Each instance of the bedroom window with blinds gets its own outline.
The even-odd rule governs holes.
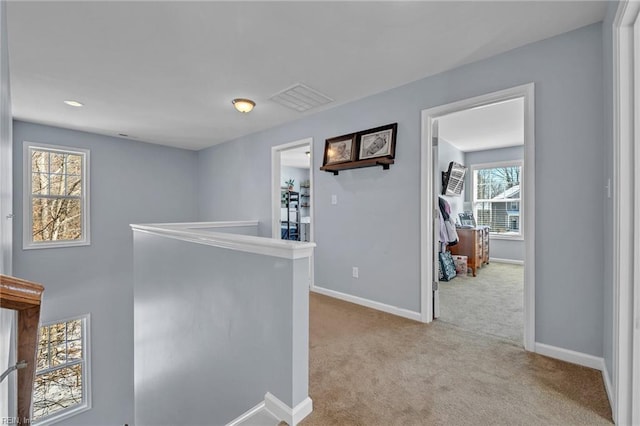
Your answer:
[[[91,242],[89,238],[88,201],[89,151],[75,148],[37,144],[24,142],[24,223],[25,227],[23,245],[25,249],[87,245]]]
[[[492,235],[508,238],[522,238],[522,212],[523,190],[521,180],[523,165],[522,161],[508,162],[476,165],[472,166],[473,192],[473,206],[475,218],[478,226],[488,226]]]

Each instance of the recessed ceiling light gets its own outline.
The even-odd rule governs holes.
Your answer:
[[[232,101],[232,102],[236,110],[243,113],[247,113],[251,111],[256,106],[255,102],[249,99],[243,98],[237,98]]]
[[[84,104],[78,101],[74,100],[65,100],[64,103],[70,106],[76,107],[80,107],[84,106]]]

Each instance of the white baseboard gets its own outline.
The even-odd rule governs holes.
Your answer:
[[[266,402],[262,401],[252,408],[235,419],[225,425],[226,426],[235,426],[240,424],[246,420],[254,415],[261,410],[265,408],[265,403]]]
[[[310,290],[317,293],[356,304],[395,315],[417,321],[422,321],[422,317],[420,313],[374,301],[324,288],[323,287],[313,286]]]
[[[268,392],[267,392],[265,396],[264,406],[270,413],[280,420],[285,422],[290,426],[295,426],[313,411],[313,404],[311,398],[307,397],[293,409],[289,407],[275,396]]]
[[[524,261],[522,260],[504,259],[500,258],[496,258],[490,257],[490,262],[503,263],[509,264],[524,265]]]
[[[611,380],[606,364],[603,358],[602,365],[602,370],[601,368],[605,388],[608,398],[612,412],[613,419],[615,424],[617,424],[616,418],[616,414],[614,408],[615,407],[614,400],[613,386]]]
[[[602,371],[604,364],[603,358],[590,355],[566,349],[540,343],[536,342],[534,348],[534,352],[539,354],[571,363],[591,368]]]

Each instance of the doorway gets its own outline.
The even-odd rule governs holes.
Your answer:
[[[272,209],[272,238],[303,242],[314,242],[314,200],[313,155],[313,138],[307,138],[272,147],[272,179],[271,183],[272,193],[271,201]],[[314,264],[312,255],[309,267],[311,281],[309,287],[313,286],[314,276]]]
[[[523,340],[523,326],[524,254],[525,234],[522,229],[524,188],[522,182],[524,151],[524,99],[521,97],[443,115],[437,119],[438,137],[433,143],[434,169],[441,179],[434,179],[433,193],[437,195],[439,225],[448,224],[451,232],[437,232],[437,254],[449,252],[455,263],[455,275],[447,274],[438,282],[439,311],[434,311],[434,317],[463,329],[500,338],[522,346]]]
[[[438,121],[445,116],[458,112],[482,108],[492,104],[500,103],[520,98],[523,100],[524,121],[523,150],[523,173],[521,177],[522,188],[526,188],[521,201],[520,216],[512,225],[519,227],[525,235],[531,236],[524,241],[523,250],[524,269],[523,306],[523,337],[525,350],[534,351],[535,299],[535,257],[534,235],[535,230],[534,203],[535,190],[534,185],[535,170],[534,159],[534,84],[524,85],[428,109],[422,112],[421,186],[421,288],[421,318],[423,322],[430,322],[438,316],[440,307],[439,272],[437,257],[439,242],[437,235],[439,229],[438,204],[436,185],[440,186],[440,173],[438,159],[439,128]],[[472,212],[474,207],[467,205]]]

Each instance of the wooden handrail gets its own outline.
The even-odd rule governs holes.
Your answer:
[[[25,368],[18,370],[18,413],[17,424],[30,424],[32,396],[36,365],[37,346],[41,299],[44,287],[36,283],[0,274],[0,307],[18,311],[18,361],[26,360],[27,364]]]

